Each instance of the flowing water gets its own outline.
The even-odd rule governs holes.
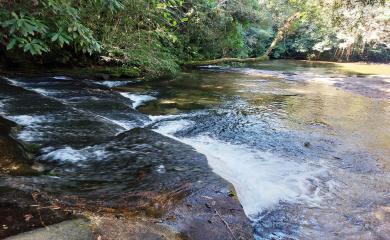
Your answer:
[[[137,147],[142,149],[143,143],[130,147],[108,139],[134,127],[148,128],[187,144],[206,156],[209,164],[214,171],[234,185],[245,212],[253,222],[257,239],[387,239],[390,233],[390,66],[380,66],[381,71],[376,74],[376,66],[364,65],[364,73],[360,65],[341,65],[329,63],[314,63],[291,61],[272,61],[244,67],[224,67],[208,66],[198,70],[184,72],[174,79],[154,82],[130,81],[97,81],[60,76],[9,76],[0,80],[0,113],[24,126],[17,136],[22,140],[41,145],[42,149],[38,158],[42,162],[53,165],[56,172],[65,172],[78,180],[79,187],[90,188],[90,181],[110,182],[110,193],[114,195],[126,188],[145,190],[151,185],[139,186],[135,177],[121,174],[119,156],[123,154],[133,154]],[[151,168],[162,177],[176,167],[156,162]],[[51,175],[36,181],[50,184],[53,178],[58,180],[54,170]],[[78,171],[72,175],[73,166],[82,166],[84,180]],[[122,178],[129,179],[132,183],[125,186],[120,185]],[[66,191],[62,188],[53,187],[52,191]],[[200,175],[200,171],[193,171],[193,175]],[[110,165],[100,164],[109,161]]]

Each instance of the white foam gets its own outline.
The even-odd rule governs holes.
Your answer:
[[[75,163],[84,161],[89,159],[92,160],[100,160],[104,159],[107,155],[107,152],[103,149],[98,146],[90,146],[85,148],[79,149],[75,149],[71,147],[67,146],[66,147],[54,150],[50,148],[42,150],[48,152],[42,156],[43,161],[44,160],[53,160],[65,162],[70,162]]]
[[[55,76],[51,78],[54,78],[52,79],[61,80],[70,80],[72,79],[66,76]]]
[[[194,147],[197,151],[205,155],[212,170],[230,182],[234,185],[245,212],[249,216],[255,217],[258,213],[267,208],[273,207],[281,201],[295,202],[316,203],[320,200],[318,196],[318,189],[313,191],[313,182],[317,182],[317,177],[322,171],[311,167],[307,164],[294,162],[293,160],[283,158],[269,152],[257,150],[245,145],[236,145],[214,139],[208,136],[203,135],[189,138],[177,138],[171,134],[188,127],[194,123],[184,120],[179,120],[161,123],[155,131],[170,137],[172,137]]]
[[[169,115],[156,115],[154,116],[150,115],[148,116],[152,123],[153,123],[164,120],[164,121],[169,120],[181,119],[187,117],[194,116],[195,114],[187,113],[182,113],[184,114],[179,114],[173,115],[175,114]],[[200,113],[195,113],[197,114],[196,115],[200,115]]]
[[[98,85],[103,85],[111,88],[115,87],[124,86],[132,82],[133,81],[97,81],[94,83],[100,84]]]
[[[40,94],[45,96],[49,96],[56,93],[57,92],[51,92],[41,88],[26,88]]]
[[[269,208],[277,204],[281,201],[286,201],[293,202],[303,200],[313,201],[318,196],[312,195],[310,188],[312,185],[310,180],[318,173],[305,164],[299,164],[291,160],[279,157],[271,153],[252,149],[246,146],[240,145],[235,145],[213,139],[207,136],[199,136],[195,138],[184,139],[184,142],[194,147],[197,151],[206,155],[209,164],[215,172],[232,183],[236,187],[237,193],[246,213],[248,216],[255,215],[264,209]]]
[[[55,150],[50,152],[42,157],[45,160],[55,160],[64,161],[75,162],[79,161],[86,160],[86,156],[85,156],[82,154],[81,154],[80,150],[76,150],[70,147],[66,147],[64,148]]]
[[[162,134],[167,136],[177,138],[173,136],[173,134],[179,131],[189,127],[193,125],[195,123],[193,122],[188,120],[182,119],[177,120],[165,121],[160,124],[156,131]]]
[[[155,97],[148,95],[133,94],[125,92],[121,92],[120,94],[124,97],[128,98],[129,99],[133,102],[132,105],[133,108],[135,109],[140,106],[144,104],[146,102],[151,101],[156,99]]]
[[[134,128],[138,126],[137,123],[133,122],[134,121],[118,120],[113,120],[111,119],[110,121],[126,130],[129,130]]]
[[[162,164],[158,166],[156,170],[158,173],[162,174],[166,172],[165,166]]]
[[[103,116],[99,115],[95,115],[98,117],[105,120],[106,121],[114,124],[124,129],[125,130],[129,130],[138,126],[137,123],[133,122],[134,121],[120,120],[116,120]]]
[[[17,123],[17,124],[25,126],[31,125],[44,122],[48,120],[47,119],[45,116],[39,116],[23,115],[19,115],[17,116],[9,116],[9,118]]]
[[[24,85],[19,82],[9,78],[2,76],[1,77],[1,78],[7,81],[12,85],[17,86],[21,86]]]
[[[37,139],[41,139],[43,136],[43,134],[36,131],[24,130],[17,134],[17,138],[24,141],[36,141]]]

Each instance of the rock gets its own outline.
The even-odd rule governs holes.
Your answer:
[[[15,122],[12,121],[7,119],[0,116],[0,135],[8,135],[12,132],[10,131],[17,126]]]
[[[111,141],[102,143],[106,152],[107,159],[101,160],[84,160],[82,166],[76,165],[58,165],[64,170],[57,173],[55,178],[45,178],[40,182],[36,178],[33,182],[27,178],[14,180],[13,187],[38,189],[47,194],[48,199],[56,199],[55,203],[64,209],[87,212],[97,217],[100,221],[94,222],[97,236],[106,239],[253,239],[253,229],[238,200],[230,194],[235,192],[232,185],[214,173],[208,165],[206,157],[196,151],[190,146],[152,131],[138,128],[125,132],[113,137]],[[165,171],[159,171],[163,166]]]
[[[100,74],[95,74],[95,77],[100,80],[109,80],[110,79],[110,75],[108,74],[102,73],[98,73]]]
[[[10,135],[12,128],[16,127],[16,124],[13,122],[4,118],[0,117],[0,174],[27,175],[34,174],[37,172],[31,168],[32,162],[29,157],[22,144],[20,143],[12,137]]]
[[[90,240],[94,240],[93,236],[92,229],[89,222],[83,219],[78,219],[74,220],[70,220],[55,224],[50,226],[19,234],[15,236],[7,238],[7,240]]]
[[[8,187],[0,186],[0,239],[22,232],[28,231],[38,227],[42,227],[60,222],[69,219],[73,217],[70,212],[64,211],[51,203],[51,202],[43,199],[43,197],[36,193],[31,193],[15,189]],[[1,185],[2,185],[10,180],[9,179],[0,179]]]
[[[156,223],[152,221],[144,219],[122,219],[120,220],[104,216],[106,217],[93,217],[92,221],[94,232],[95,239],[120,239],[143,240],[169,240],[182,239],[180,233],[176,232],[173,228],[165,224],[160,223]]]

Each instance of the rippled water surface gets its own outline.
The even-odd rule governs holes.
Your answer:
[[[246,213],[253,221],[256,237],[260,239],[386,239],[390,234],[390,66],[348,65],[286,61],[271,61],[243,67],[222,67],[208,66],[198,70],[184,72],[175,79],[154,82],[126,81],[97,81],[59,76],[44,77],[12,76],[0,80],[0,113],[24,126],[18,137],[23,140],[41,145],[40,161],[54,164],[56,171],[72,172],[73,166],[83,166],[85,176],[93,177],[94,181],[120,182],[121,177],[128,178],[135,183],[111,189],[118,192],[125,188],[143,189],[132,176],[122,176],[115,167],[121,154],[136,154],[137,148],[143,149],[142,143],[129,147],[122,143],[108,139],[126,130],[138,127],[148,128],[190,145],[199,152],[205,154],[212,169],[234,185]],[[165,175],[184,166],[166,166],[157,162],[150,168],[163,179]],[[95,171],[106,171],[105,174],[93,175]],[[193,176],[200,175],[199,171],[193,171]],[[91,185],[83,182],[86,189]]]

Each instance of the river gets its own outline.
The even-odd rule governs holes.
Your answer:
[[[136,127],[147,128],[189,145],[207,157],[208,163],[213,171],[233,184],[246,214],[252,221],[257,239],[386,239],[390,233],[390,67],[385,65],[317,63],[284,60],[264,62],[248,66],[230,67],[205,66],[200,69],[185,71],[174,79],[148,82],[138,80],[114,81],[99,81],[87,79],[75,79],[69,76],[23,75],[6,76],[1,80],[0,97],[0,113],[24,127],[18,134],[18,139],[42,146],[37,159],[41,162],[54,166],[48,177],[55,179],[66,171],[71,177],[74,166],[84,166],[92,160],[103,161],[121,154],[131,154],[130,150],[107,143],[106,139]],[[125,188],[144,189],[130,176],[120,175],[117,167],[110,170],[99,167],[93,181],[102,181],[109,175],[118,174],[114,181],[130,180],[131,184],[111,188],[114,195]],[[48,178],[41,178],[37,183],[45,185],[47,191],[66,191],[61,187],[48,184]],[[171,167],[156,163],[154,170],[161,174],[169,172]],[[10,91],[5,85],[18,86],[22,91]],[[79,187],[91,187],[87,184]]]

